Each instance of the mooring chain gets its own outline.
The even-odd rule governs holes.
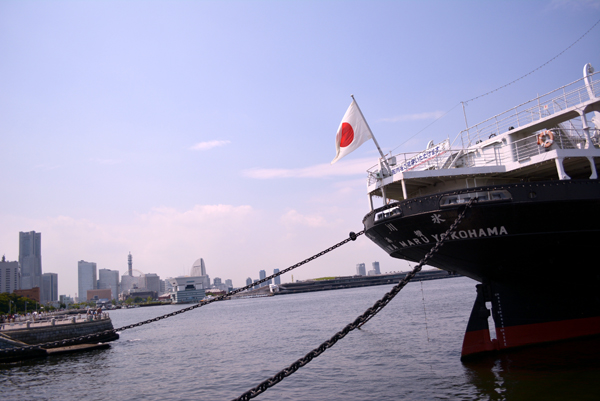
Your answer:
[[[239,293],[263,283],[303,265],[328,253],[351,241],[356,240],[358,236],[364,234],[364,230],[357,233],[350,232],[349,237],[325,250],[322,251],[302,261],[279,272],[241,288],[215,298],[160,316],[143,321],[118,328],[83,336],[29,346],[0,349],[0,355],[16,353],[21,351],[64,346],[86,340],[94,341],[106,335],[114,334],[129,329],[137,327],[171,317],[209,304],[216,301],[220,301],[225,298]]]
[[[409,273],[395,286],[371,307],[368,309],[353,322],[349,324],[329,339],[289,366],[232,401],[243,401],[252,399],[292,374],[310,362],[331,347],[350,332],[359,328],[385,307],[420,270],[425,263],[436,253],[446,240],[455,230],[464,217],[467,211],[478,198],[472,198],[466,205],[466,206],[446,232],[440,236],[440,238],[432,248],[423,258],[415,268]]]

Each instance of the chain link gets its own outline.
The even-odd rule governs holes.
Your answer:
[[[22,352],[43,348],[53,348],[71,345],[73,344],[101,338],[108,335],[114,335],[119,332],[162,320],[174,316],[178,315],[226,298],[249,289],[299,267],[332,251],[364,234],[364,229],[358,233],[350,232],[348,238],[302,261],[279,272],[251,284],[215,298],[160,316],[140,322],[121,327],[116,329],[112,329],[96,333],[62,340],[27,346],[10,348],[0,349],[0,357],[12,355]]]
[[[288,367],[282,370],[269,379],[264,381],[232,401],[246,401],[252,399],[297,371],[299,368],[304,366],[330,348],[352,331],[360,327],[373,317],[387,305],[421,269],[424,264],[436,253],[450,235],[455,231],[457,226],[463,219],[467,211],[477,199],[473,198],[466,204],[464,209],[445,233],[441,235],[439,240],[412,271],[406,275],[403,279],[371,307],[336,334],[316,348],[311,351]]]

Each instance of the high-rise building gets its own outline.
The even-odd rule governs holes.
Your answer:
[[[132,267],[132,257],[131,252],[129,252],[128,259],[128,274],[129,276],[133,276]]]
[[[29,232],[19,232],[19,262],[21,270],[21,289],[30,289],[36,287],[41,289],[42,283],[41,247],[41,233],[37,233],[34,231]]]
[[[281,276],[278,276],[274,278],[274,284],[279,285],[281,284]],[[274,269],[273,273],[275,274],[279,273],[279,269]]]
[[[265,279],[266,277],[266,271],[264,270],[260,270],[259,273],[259,280]],[[266,282],[260,284],[261,287],[268,285]]]
[[[202,277],[203,288],[208,290],[211,286],[209,274],[207,276],[205,263],[203,259],[199,257],[194,263],[190,271],[190,277]]]
[[[192,267],[190,274],[191,277],[195,277],[206,276],[206,269],[204,261],[201,257],[195,261]]]
[[[78,262],[78,302],[87,301],[87,290],[91,290],[96,289],[97,281],[97,276],[96,263],[92,262],[87,262],[82,260]]]
[[[119,293],[123,293],[130,290],[134,288],[139,288],[144,286],[144,283],[139,282],[144,280],[142,279],[144,278],[126,274],[125,274],[121,276],[121,280],[119,288]]]
[[[144,288],[145,288],[150,291],[156,292],[157,294],[160,293],[160,278],[157,274],[151,273],[149,273],[144,275]]]
[[[105,269],[99,269],[98,274],[98,289],[111,289],[111,299],[118,299],[119,291],[119,271],[115,270]]]
[[[251,285],[253,282],[254,281],[250,278],[252,277],[248,277],[246,280],[246,286]]]
[[[5,256],[2,256],[0,263],[0,292],[13,293],[14,290],[20,289],[21,279],[21,275],[20,271],[19,262],[15,261],[12,262],[6,261]]]
[[[233,288],[232,280],[230,279],[226,279],[225,282],[225,284],[228,290],[226,291],[230,292]]]
[[[377,275],[381,274],[380,269],[380,267],[379,262],[376,261],[372,263],[373,270],[374,270],[376,275]]]
[[[42,276],[41,299],[41,303],[45,304],[49,302],[53,302],[58,301],[58,282],[57,284],[58,276],[56,273],[43,273]]]
[[[360,263],[356,265],[356,275],[362,276],[366,276],[366,268],[365,263]]]

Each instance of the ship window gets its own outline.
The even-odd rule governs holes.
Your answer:
[[[378,221],[384,219],[386,219],[395,215],[400,215],[402,210],[398,207],[394,207],[381,212],[376,214],[374,221]]]
[[[506,201],[512,199],[511,195],[508,191],[504,190],[495,190],[491,191],[484,191],[460,194],[450,195],[445,196],[441,198],[440,203],[441,207],[454,205],[467,203],[471,198],[477,198],[478,203],[479,202]]]

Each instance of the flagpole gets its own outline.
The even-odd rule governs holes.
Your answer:
[[[353,95],[353,93],[351,96],[357,107],[361,115],[361,116],[367,127],[375,144],[388,171],[388,174],[391,175],[391,169],[388,163],[386,158],[383,153],[371,129],[360,108]]]

